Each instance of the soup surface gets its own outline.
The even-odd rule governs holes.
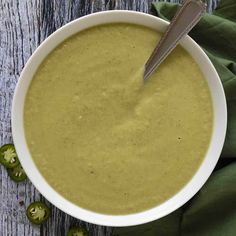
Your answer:
[[[154,207],[170,198],[185,186],[195,173],[203,160],[211,139],[213,118],[212,104],[208,86],[198,66],[187,52],[181,47],[177,47],[174,51],[149,80],[144,83],[143,78],[144,64],[161,36],[158,32],[142,26],[120,23],[103,25],[91,28],[78,33],[65,41],[49,54],[35,73],[26,98],[24,119],[27,143],[33,159],[42,175],[55,190],[68,200],[84,208],[97,212],[111,214],[126,214],[138,212]]]

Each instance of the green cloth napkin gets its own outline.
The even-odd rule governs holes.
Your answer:
[[[220,159],[215,170],[207,182],[199,192],[187,203],[181,208],[166,217],[150,223],[134,227],[114,228],[113,236],[232,236],[236,235],[236,0],[222,0],[216,10],[211,14],[206,14],[190,33],[190,35],[204,50],[214,65],[222,81],[226,95],[228,111],[228,125],[226,139],[221,157],[228,157]],[[166,20],[170,21],[180,5],[163,2],[153,3],[154,14]]]

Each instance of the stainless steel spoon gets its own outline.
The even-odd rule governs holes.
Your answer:
[[[163,35],[161,39],[153,51],[150,57],[146,63],[145,66],[144,76],[144,80],[147,80],[150,76],[177,45],[182,38],[196,25],[201,18],[204,13],[206,9],[206,4],[199,0],[186,0],[177,12],[168,27],[166,31]]]

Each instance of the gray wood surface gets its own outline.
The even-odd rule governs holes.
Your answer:
[[[0,0],[0,145],[12,142],[10,118],[10,111],[12,98],[14,89],[22,69],[30,56],[42,41],[58,28],[76,18],[93,12],[112,9],[126,9],[149,12],[152,0]],[[1,165],[0,170],[0,236],[36,236],[40,235],[44,236],[61,236],[65,235],[69,227],[79,225],[85,226],[89,231],[91,236],[108,236],[112,234],[112,229],[108,227],[103,227],[90,224],[71,217],[48,203],[52,209],[52,215],[48,222],[43,226],[34,226],[29,223],[25,215],[25,210],[29,203],[36,200],[45,200],[28,180],[23,183],[17,184],[10,180],[5,170]],[[210,0],[208,3],[208,10],[215,8],[218,0]],[[171,0],[175,3],[179,0]]]

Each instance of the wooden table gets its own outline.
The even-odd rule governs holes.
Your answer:
[[[0,144],[11,143],[12,141],[10,118],[10,108],[14,89],[22,69],[30,56],[42,41],[58,28],[74,19],[93,12],[115,9],[127,9],[145,12],[149,12],[152,0],[0,0]],[[5,169],[1,165],[0,172],[0,236],[35,236],[39,235],[56,236],[65,236],[69,227],[79,225],[86,227],[92,236],[99,236],[112,235],[112,228],[98,226],[86,223],[72,217],[64,213],[49,203],[48,203],[52,209],[52,216],[44,226],[39,227],[31,225],[28,221],[25,214],[25,210],[30,202],[38,200],[45,201],[43,197],[34,187],[29,180],[23,183],[17,184],[10,180]],[[218,0],[210,0],[208,4],[208,10],[214,9]],[[175,3],[179,0],[171,0]]]

